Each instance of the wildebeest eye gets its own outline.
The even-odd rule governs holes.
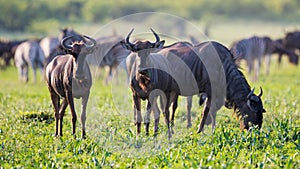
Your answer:
[[[265,110],[263,108],[262,103],[258,97],[256,96],[258,99],[259,100],[255,99],[249,99],[247,102],[248,107],[253,111],[257,113],[257,112],[262,111],[260,112],[265,112]]]

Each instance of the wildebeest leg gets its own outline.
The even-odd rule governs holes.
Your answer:
[[[170,121],[170,116],[169,109],[171,101],[170,98],[170,93],[166,93],[166,105],[164,111],[165,121],[167,125],[168,131],[168,139],[170,140],[172,136],[171,132]]]
[[[137,127],[137,135],[140,134],[141,130],[142,115],[141,114],[141,99],[138,97],[134,95],[133,97],[134,105],[134,120],[135,124]]]
[[[74,100],[72,94],[72,92],[67,92],[66,95],[68,97],[66,97],[68,104],[69,104],[72,116],[72,133],[74,136],[75,137],[76,137],[75,132],[76,134],[76,125],[77,117],[74,105]]]
[[[150,118],[151,111],[151,107],[154,105],[152,105],[153,101],[154,100],[149,98],[148,102],[147,103],[147,108],[146,113],[144,117],[144,121],[146,134],[148,137],[149,133]]]
[[[178,95],[174,93],[171,93],[170,100],[170,102],[173,102],[172,109],[171,119],[170,124],[172,128],[174,125],[175,112],[178,106]]]
[[[280,54],[282,53],[278,54],[278,66],[282,65],[281,64],[282,58],[282,54]]]
[[[60,121],[59,119],[60,123],[59,122],[60,127],[59,136],[63,136],[62,127],[63,129],[63,119],[67,105],[68,105],[68,103],[66,99],[67,98],[63,98],[59,111],[59,117]]]
[[[30,66],[32,68],[33,76],[33,82],[36,82],[36,63],[33,61],[31,61]]]
[[[158,107],[157,100],[156,98],[155,101],[154,100],[152,107],[153,105],[152,109],[154,114],[154,136],[156,136],[158,132],[158,126],[160,118],[160,111]]]
[[[56,127],[55,128],[55,136],[58,136],[58,132],[59,120],[59,114],[60,100],[58,95],[56,94],[55,93],[52,89],[49,88],[49,90],[51,94],[51,100],[54,108],[55,114]]]
[[[21,65],[17,65],[17,62],[16,65],[18,70],[19,76],[19,80],[22,81],[23,81],[23,66]]]
[[[29,78],[28,77],[28,66],[29,65],[25,64],[21,66],[22,72],[21,70],[22,74],[21,76],[22,78],[23,83],[24,82],[28,82]]]
[[[254,67],[255,72],[253,73],[255,73],[254,76],[254,81],[257,81],[259,77],[261,64],[261,57],[257,59],[257,63],[256,61]]]
[[[207,117],[209,114],[211,103],[211,102],[210,98],[207,98],[207,101],[203,111],[202,118],[199,126],[197,132],[199,133],[203,131],[203,128],[206,121]]]
[[[82,98],[82,111],[81,116],[82,132],[82,138],[85,139],[86,137],[85,123],[86,121],[86,108],[89,96],[89,94],[86,95],[86,96]]]
[[[265,66],[267,76],[269,73],[270,64],[271,60],[271,55],[269,54],[268,53],[265,57]]]
[[[108,71],[106,67],[105,72],[106,72],[105,75],[106,73],[105,78],[105,85],[108,85],[109,81],[111,81],[112,75],[112,68],[113,70],[112,66],[108,66]]]
[[[193,96],[188,96],[187,99],[187,118],[186,116],[187,120],[187,128],[190,128],[192,126],[191,121],[191,114],[192,100]]]

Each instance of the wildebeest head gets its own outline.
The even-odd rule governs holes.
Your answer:
[[[137,53],[137,60],[140,60],[140,63],[138,67],[139,69],[139,73],[144,74],[145,74],[145,72],[144,70],[146,69],[147,59],[149,55],[153,50],[162,48],[165,42],[163,39],[161,42],[160,38],[156,32],[152,29],[151,30],[154,35],[156,39],[156,42],[152,42],[145,40],[143,41],[139,40],[133,43],[130,42],[130,37],[134,29],[133,28],[127,36],[125,40],[120,42],[121,44],[124,48],[136,53]]]
[[[254,92],[254,88],[253,88],[247,97],[247,104],[243,106],[240,110],[240,112],[242,115],[241,124],[241,128],[244,129],[249,129],[249,127],[253,125],[257,125],[260,129],[261,128],[263,119],[263,113],[266,112],[263,106],[262,102],[261,97],[263,93],[262,88],[260,88],[260,92],[259,95],[255,95]]]
[[[72,55],[75,59],[76,63],[76,72],[75,77],[80,80],[82,80],[85,78],[83,69],[84,65],[84,62],[87,55],[88,54],[94,51],[93,50],[93,49],[96,44],[96,42],[93,38],[83,35],[83,37],[90,41],[90,44],[88,44],[88,42],[81,41],[77,41],[73,42],[72,41],[73,36],[71,36],[64,38],[61,42],[62,47],[67,50],[69,50]]]

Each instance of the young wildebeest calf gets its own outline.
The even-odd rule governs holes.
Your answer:
[[[71,110],[72,116],[72,126],[73,128],[72,133],[75,137],[76,122],[77,118],[75,110],[73,98],[82,98],[82,112],[81,116],[82,130],[82,138],[85,138],[86,133],[85,131],[86,111],[86,107],[88,100],[92,83],[92,79],[90,70],[88,65],[85,59],[88,53],[92,52],[92,50],[96,43],[96,41],[90,37],[84,36],[85,38],[90,40],[93,44],[88,45],[82,41],[76,41],[69,45],[65,44],[74,37],[72,36],[63,39],[61,42],[62,47],[66,49],[66,50],[70,50],[71,54],[61,55],[54,58],[48,65],[46,69],[46,79],[50,93],[55,112],[56,128],[55,136],[62,136],[62,128],[63,118],[67,105],[69,104]],[[62,98],[62,102],[60,105],[60,98]],[[58,126],[60,127],[58,133]]]

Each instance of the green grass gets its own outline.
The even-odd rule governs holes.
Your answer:
[[[0,168],[131,168],[273,168],[298,168],[300,164],[300,108],[299,103],[300,67],[292,66],[285,60],[279,69],[275,56],[272,61],[270,76],[262,74],[259,81],[255,83],[250,82],[251,86],[256,88],[256,93],[261,85],[265,93],[262,97],[264,106],[267,111],[264,115],[264,122],[261,130],[254,129],[248,132],[240,132],[239,123],[232,115],[232,111],[224,108],[220,109],[217,114],[217,127],[215,133],[211,134],[210,126],[205,129],[204,133],[198,134],[196,132],[203,107],[196,106],[198,99],[193,99],[192,118],[192,128],[186,129],[185,105],[186,99],[181,97],[175,121],[175,133],[169,143],[168,141],[163,117],[161,114],[160,133],[156,139],[152,138],[153,130],[147,137],[143,129],[141,135],[137,138],[135,134],[136,129],[133,122],[133,111],[131,97],[131,92],[125,83],[126,81],[123,71],[118,85],[114,82],[108,86],[103,85],[103,70],[99,70],[98,75],[94,80],[87,112],[87,140],[80,139],[81,131],[81,124],[77,122],[77,139],[71,135],[71,116],[68,108],[64,120],[63,137],[59,138],[53,137],[55,126],[53,119],[54,115],[49,94],[45,82],[41,81],[24,84],[18,81],[17,72],[15,66],[0,71]],[[78,120],[80,120],[80,101],[76,100]]]

